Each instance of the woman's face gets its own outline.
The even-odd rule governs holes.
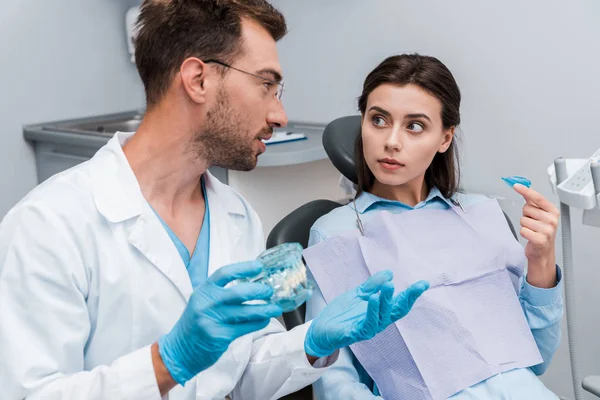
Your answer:
[[[398,186],[412,183],[422,185],[425,173],[437,153],[447,151],[452,141],[454,128],[444,130],[441,117],[442,104],[439,100],[416,85],[399,86],[391,84],[382,84],[369,95],[366,109],[362,122],[362,136],[364,156],[368,166],[379,183],[388,186]]]

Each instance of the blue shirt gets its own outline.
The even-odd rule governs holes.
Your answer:
[[[449,399],[456,400],[479,399],[532,399],[541,400],[558,398],[544,386],[537,376],[544,373],[559,345],[561,336],[560,325],[563,311],[561,270],[557,267],[558,281],[554,288],[544,289],[531,286],[524,277],[521,281],[519,300],[544,362],[531,368],[517,369],[496,375],[454,395]],[[355,399],[376,399],[379,393],[373,381],[348,348],[340,350],[338,361],[314,385],[316,395],[320,400]],[[400,202],[384,199],[369,193],[362,193],[356,200],[356,207],[364,224],[382,210],[397,214],[416,209],[447,209],[451,207],[450,200],[443,197],[437,188],[433,188],[425,200],[413,207]],[[351,203],[332,211],[318,220],[311,228],[309,246],[340,234],[357,228],[355,206]],[[327,305],[323,296],[318,287],[307,302],[306,315],[307,321],[312,319]],[[457,194],[460,204],[467,206],[486,200],[485,196]]]
[[[191,282],[193,288],[206,281],[208,273],[210,237],[210,216],[204,180],[202,178],[201,183],[205,201],[205,212],[202,227],[192,256],[184,244],[155,211],[155,213],[172,240],[177,249],[188,272]]]

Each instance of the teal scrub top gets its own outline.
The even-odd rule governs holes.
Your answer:
[[[200,179],[205,201],[205,211],[203,224],[195,248],[194,253],[190,255],[188,249],[178,237],[154,210],[153,210],[170,237],[178,251],[187,270],[190,277],[193,288],[206,281],[208,273],[210,237],[210,216],[204,179]]]

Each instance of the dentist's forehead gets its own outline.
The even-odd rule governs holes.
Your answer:
[[[275,41],[268,31],[257,22],[251,19],[242,18],[242,52],[239,57],[235,62],[238,65],[243,65],[250,72],[258,74],[269,74],[266,78],[279,81],[283,78],[283,74],[279,60],[277,47]]]

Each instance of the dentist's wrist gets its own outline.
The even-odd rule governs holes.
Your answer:
[[[313,356],[312,356],[307,353],[305,353],[308,361],[311,365],[315,365],[313,364],[320,358]]]
[[[161,396],[164,396],[172,389],[178,384],[173,378],[164,363],[159,351],[158,343],[154,343],[151,347],[151,354],[152,362],[159,391]]]
[[[321,348],[317,345],[313,339],[312,334],[312,329],[314,325],[314,319],[313,322],[309,328],[306,334],[304,342],[304,349],[308,359],[311,364],[315,362],[310,360],[312,358],[316,361],[317,359],[328,356],[335,352],[335,349],[330,351]]]
[[[178,346],[178,341],[176,337],[170,337],[174,334],[171,331],[170,333],[159,338],[157,345],[157,350],[165,367],[176,384],[183,386],[188,380],[192,379],[196,375],[188,369],[183,360],[180,359],[180,355],[185,354]]]

